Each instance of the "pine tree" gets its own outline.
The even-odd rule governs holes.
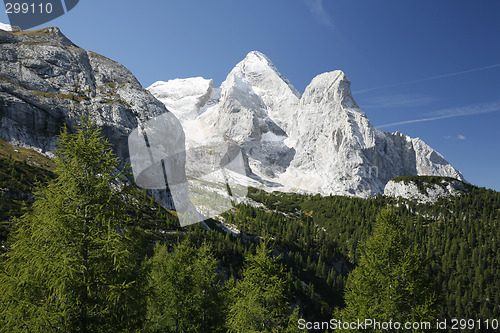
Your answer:
[[[126,215],[127,199],[120,191],[122,184],[121,176],[117,174],[118,160],[113,154],[109,143],[101,138],[100,132],[91,121],[84,119],[74,135],[65,128],[59,138],[59,147],[56,153],[56,178],[46,188],[38,189],[32,210],[23,216],[16,226],[11,239],[12,246],[2,258],[0,276],[0,331],[7,332],[115,332],[132,331],[141,326],[145,313],[145,273],[142,263],[144,256],[141,251],[142,231],[132,225],[131,218]]]
[[[286,293],[287,288],[282,269],[277,258],[272,256],[267,244],[264,240],[257,248],[255,255],[250,256],[247,260],[247,266],[243,274],[243,279],[239,281],[232,291],[233,302],[229,310],[228,323],[229,332],[242,332],[246,333],[255,332],[294,332],[298,331],[298,324],[299,316],[297,311],[292,312],[288,303]]]
[[[208,245],[204,244],[198,249],[188,242],[183,242],[175,247],[170,253],[166,245],[158,245],[151,261],[150,285],[153,294],[149,301],[148,308],[148,318],[146,326],[148,332],[217,332],[222,330],[225,316],[225,294],[219,282],[220,278],[216,272],[217,262]]]
[[[403,322],[412,321],[433,320],[435,296],[426,279],[424,266],[418,255],[419,251],[415,247],[411,246],[404,225],[393,211],[384,211],[378,216],[373,235],[365,244],[361,246],[359,266],[351,272],[348,278],[345,293],[345,300],[346,306],[339,314],[343,321],[352,321],[368,319],[375,319],[380,322],[390,320]]]

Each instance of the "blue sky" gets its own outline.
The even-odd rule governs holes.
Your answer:
[[[78,7],[47,25],[56,25],[76,44],[120,62],[132,71],[145,87],[158,80],[198,76],[213,78],[218,86],[232,68],[250,51],[258,50],[269,56],[281,72],[301,91],[317,74],[337,69],[343,70],[351,80],[354,97],[373,125],[391,132],[398,131],[422,139],[445,156],[472,184],[500,190],[500,11],[500,0],[456,0],[422,1],[406,0],[256,0],[250,1],[228,0],[180,0],[116,1],[80,0]],[[1,11],[0,21],[7,23],[7,16]]]

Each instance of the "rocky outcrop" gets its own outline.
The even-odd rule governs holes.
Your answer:
[[[138,126],[140,121],[167,112],[166,108],[142,88],[134,76],[124,67],[118,63],[92,52],[88,52],[75,45],[56,28],[47,28],[42,30],[21,32],[10,32],[0,31],[0,106],[1,110],[0,127],[0,137],[17,145],[35,148],[43,152],[51,152],[55,147],[55,138],[63,124],[67,124],[71,127],[77,123],[81,115],[91,114],[103,129],[104,133],[114,145],[119,156],[126,160],[128,152],[126,145],[126,139],[129,132]]]
[[[350,82],[342,70],[317,75],[301,95],[264,54],[253,51],[230,72],[220,88],[215,88],[211,80],[197,78],[157,82],[148,89],[166,105],[181,120],[189,147],[210,142],[214,144],[230,140],[239,146],[245,155],[247,184],[275,190],[368,197],[383,192],[388,181],[394,177],[406,175],[436,175],[463,179],[461,173],[453,168],[442,156],[419,139],[414,139],[399,133],[387,133],[373,127],[352,96],[350,89]]]
[[[448,178],[434,179],[432,182],[423,177],[415,180],[411,179],[398,179],[390,180],[385,187],[384,192],[385,196],[396,198],[401,198],[418,202],[419,203],[432,203],[441,198],[446,198],[463,194],[467,191],[467,186],[464,182]]]
[[[175,116],[167,111],[166,107],[141,86],[135,77],[122,65],[96,53],[87,51],[77,46],[64,36],[58,28],[47,28],[42,30],[11,32],[0,30],[0,137],[15,145],[34,149],[45,154],[50,155],[56,147],[56,138],[62,126],[67,125],[70,131],[78,122],[82,115],[91,115],[102,129],[104,135],[110,142],[123,165],[129,161],[128,136],[134,129],[141,127],[146,130],[148,120],[163,114],[169,131],[182,139],[184,135],[181,125]],[[169,208],[174,208],[172,199],[168,191],[159,189],[151,193]],[[187,196],[187,184],[182,189]]]

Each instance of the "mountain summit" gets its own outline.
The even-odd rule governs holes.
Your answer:
[[[230,140],[237,144],[244,153],[247,173],[240,181],[267,189],[286,191],[369,197],[383,192],[388,181],[394,177],[412,175],[428,175],[452,177],[463,180],[462,174],[450,165],[441,155],[418,138],[413,138],[397,133],[391,134],[373,127],[352,96],[350,89],[350,81],[342,71],[337,70],[316,76],[301,95],[278,70],[266,55],[252,50],[229,74],[219,89],[214,86],[213,81],[200,78],[179,79],[155,83],[147,89],[179,118],[186,134],[186,146],[193,149],[199,145],[214,144]]]

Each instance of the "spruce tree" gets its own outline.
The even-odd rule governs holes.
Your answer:
[[[11,246],[2,258],[0,274],[0,332],[114,332],[133,331],[141,326],[145,313],[145,273],[142,262],[144,257],[141,230],[133,226],[132,219],[126,215],[128,198],[120,190],[123,184],[122,176],[117,174],[118,160],[113,154],[110,144],[101,137],[101,133],[91,121],[84,119],[73,135],[66,128],[61,133],[55,159],[57,178],[36,192],[36,200],[31,211],[25,214],[17,224],[10,240]]]
[[[374,319],[380,322],[398,321],[402,323],[427,320],[432,320],[434,316],[435,294],[429,283],[429,279],[425,275],[426,269],[419,255],[419,250],[411,244],[403,223],[393,211],[387,210],[379,214],[372,237],[360,246],[360,258],[358,267],[351,272],[348,278],[345,293],[345,299],[346,307],[338,314],[343,321],[352,321],[368,319]]]

